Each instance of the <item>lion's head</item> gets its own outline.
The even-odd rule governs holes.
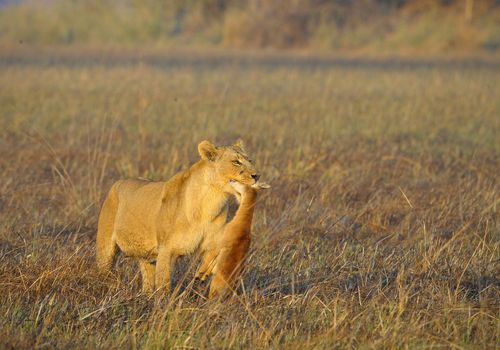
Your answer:
[[[232,180],[250,186],[256,184],[260,176],[253,163],[245,151],[241,140],[238,140],[236,143],[230,146],[216,146],[208,141],[202,141],[198,146],[198,150],[201,158],[208,161],[213,167],[219,180],[223,183],[227,185],[225,188],[228,192],[232,192],[235,190],[229,185]]]

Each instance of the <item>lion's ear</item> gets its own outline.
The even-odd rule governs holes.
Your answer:
[[[234,146],[240,148],[243,152],[244,150],[244,143],[242,139],[238,139],[234,144]]]
[[[206,140],[201,142],[198,146],[198,150],[201,157],[203,159],[211,161],[215,161],[219,155],[219,151],[217,147],[210,142]]]

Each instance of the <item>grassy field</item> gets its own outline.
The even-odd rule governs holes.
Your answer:
[[[15,57],[2,53],[0,63],[0,348],[282,348],[293,349],[316,348],[454,348],[495,349],[500,340],[500,223],[499,219],[500,127],[500,71],[498,63],[478,61],[412,60],[350,60],[306,57],[168,54],[142,56],[80,52],[65,55],[22,53]],[[196,144],[205,138],[224,145],[242,137],[271,189],[260,196],[254,224],[252,248],[239,293],[223,303],[205,300],[206,286],[192,281],[197,259],[183,258],[176,269],[173,293],[159,302],[140,294],[138,269],[132,260],[120,256],[113,276],[101,279],[94,269],[94,245],[97,217],[104,196],[114,180],[129,177],[166,179],[198,159]]]

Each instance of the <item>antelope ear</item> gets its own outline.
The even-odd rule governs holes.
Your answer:
[[[259,189],[268,189],[272,187],[268,184],[264,182],[258,182],[251,187],[253,187]]]
[[[234,144],[233,146],[240,148],[242,151],[246,151],[244,149],[244,143],[242,139],[238,139]]]
[[[198,150],[201,157],[203,159],[211,161],[215,161],[217,158],[219,154],[219,149],[214,145],[210,142],[205,140],[201,142],[198,146]]]

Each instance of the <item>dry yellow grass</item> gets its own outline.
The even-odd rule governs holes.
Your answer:
[[[0,59],[0,348],[339,348],[496,348],[499,340],[499,156],[500,73],[496,63],[363,62],[353,65],[341,60],[266,57],[252,62],[237,56],[175,59],[160,55],[137,58],[117,55],[97,58],[82,52],[59,60],[34,54]],[[119,178],[138,176],[164,180],[197,159],[196,143],[206,138],[222,143],[233,141],[241,135],[272,189],[260,196],[253,229],[253,245],[239,294],[223,304],[205,301],[206,286],[192,282],[196,259],[184,259],[178,267],[172,293],[159,303],[140,296],[138,270],[131,259],[118,258],[115,276],[103,280],[95,273],[93,250],[99,206],[111,183]]]

